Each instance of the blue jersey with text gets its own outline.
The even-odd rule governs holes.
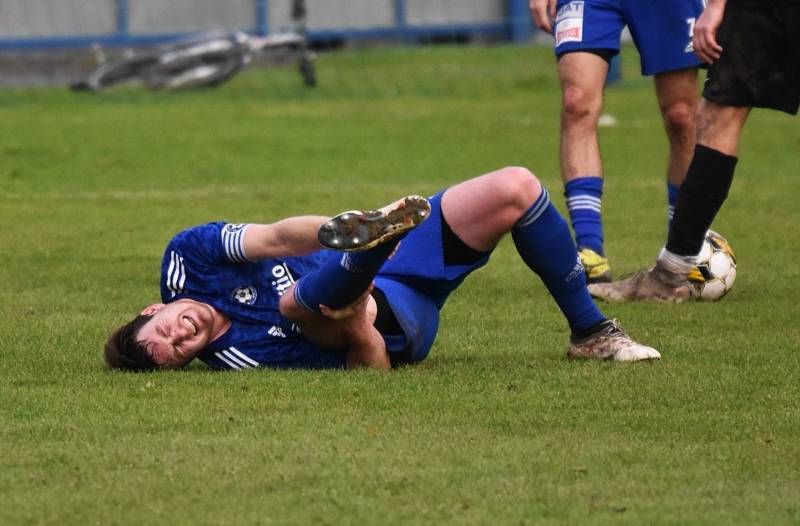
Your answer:
[[[606,50],[617,52],[620,47],[620,39],[623,29],[627,24],[640,55],[642,74],[650,75],[698,66],[700,62],[693,52],[692,39],[694,24],[704,9],[703,0],[559,0],[557,4],[557,16],[552,28],[555,41],[555,51],[558,56],[571,51],[592,50]]]
[[[280,297],[300,276],[317,268],[330,253],[324,250],[306,256],[252,261],[247,259],[242,246],[244,234],[249,225],[215,222],[190,228],[176,235],[166,248],[161,267],[161,294],[164,304],[186,298],[209,304],[229,318],[232,326],[197,357],[214,368],[227,369],[243,369],[262,366],[285,368],[328,368],[345,366],[345,354],[320,349],[306,340],[295,325],[287,321],[280,314],[278,304]]]
[[[231,327],[197,357],[217,369],[243,369],[262,366],[280,368],[340,368],[346,366],[346,353],[322,350],[305,339],[298,327],[282,317],[279,311],[279,299],[295,281],[318,268],[327,257],[343,258],[340,253],[324,249],[306,256],[250,261],[243,251],[243,236],[249,225],[215,222],[190,228],[176,235],[166,247],[161,270],[161,294],[164,304],[187,297],[208,304],[230,318]],[[406,235],[375,278],[375,285],[384,292],[393,314],[402,330],[402,334],[383,334],[388,353],[403,353],[403,363],[415,363],[427,358],[439,327],[439,312],[450,294],[462,283],[466,276],[489,262],[489,253],[470,264],[446,264],[442,236],[441,193],[430,198],[431,212],[429,219]]]

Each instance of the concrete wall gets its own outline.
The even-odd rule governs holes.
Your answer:
[[[58,37],[76,35],[109,34],[116,30],[116,0],[0,0],[0,38]]]

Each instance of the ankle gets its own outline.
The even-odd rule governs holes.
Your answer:
[[[692,268],[696,266],[696,256],[684,256],[676,254],[663,247],[657,259],[656,266],[665,272],[677,275],[685,279],[688,275]]]
[[[670,256],[664,257],[664,252],[663,250],[651,272],[658,280],[668,286],[675,288],[679,287],[687,281],[689,272],[694,265],[689,263],[680,256],[675,256],[674,254],[668,253]],[[681,259],[680,261],[673,260],[670,255]]]

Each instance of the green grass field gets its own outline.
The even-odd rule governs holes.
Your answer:
[[[676,524],[796,524],[800,522],[800,331],[798,327],[800,216],[797,205],[800,129],[797,119],[767,111],[754,112],[745,132],[732,194],[715,224],[737,251],[740,272],[734,290],[718,304],[603,306],[604,313],[621,319],[633,336],[662,350],[663,361],[651,364],[574,363],[565,359],[568,330],[543,287],[519,260],[509,240],[502,242],[488,267],[473,275],[445,307],[439,339],[426,363],[385,374],[372,371],[213,373],[199,363],[184,371],[141,375],[110,373],[99,354],[108,331],[157,298],[159,260],[166,241],[185,226],[212,220],[268,222],[285,215],[369,207],[407,193],[425,193],[504,165],[527,165],[549,186],[559,208],[564,210],[558,169],[559,89],[550,49],[527,47],[355,50],[319,58],[320,88],[306,92],[292,70],[251,70],[218,89],[188,93],[152,93],[128,88],[93,96],[52,89],[0,92],[0,524]],[[620,121],[601,135],[608,180],[604,210],[608,251],[617,274],[651,264],[666,234],[665,141],[650,80],[638,76],[638,56],[625,51],[624,81],[607,93],[606,109]]]

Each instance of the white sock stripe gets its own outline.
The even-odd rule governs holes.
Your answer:
[[[243,353],[234,347],[232,346],[227,349],[237,356],[243,361],[255,367],[261,366],[260,364]]]
[[[591,210],[600,213],[602,209],[598,206],[584,205],[572,205],[567,207],[569,211],[582,210]]]
[[[230,367],[233,369],[241,369],[241,367],[235,364],[224,357],[221,353],[217,352],[216,354],[215,352],[215,356],[225,363]]]
[[[535,222],[545,211],[550,203],[549,195],[546,189],[542,188],[542,193],[537,200],[531,207],[516,223],[515,227],[526,227]]]
[[[317,312],[311,308],[307,302],[305,301],[300,292],[301,290],[299,284],[304,282],[301,281],[294,289],[293,292],[294,299],[307,310],[313,312]]]
[[[601,200],[579,199],[571,199],[567,201],[567,205],[568,209],[594,209],[601,210]]]
[[[602,202],[601,198],[588,195],[579,194],[581,195],[574,195],[567,198],[566,200],[568,203],[576,201],[580,201],[591,202],[599,204]]]

